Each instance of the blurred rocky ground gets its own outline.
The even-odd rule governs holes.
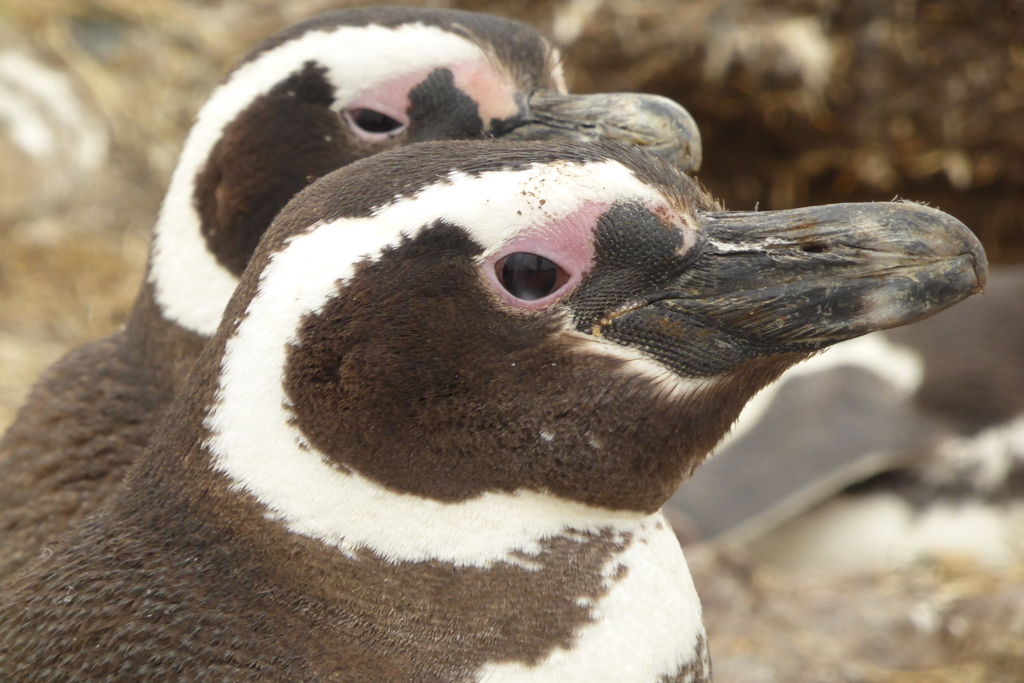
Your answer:
[[[700,179],[732,209],[779,208],[816,203],[904,198],[927,202],[957,216],[979,234],[994,262],[1024,262],[1024,2],[1018,0],[531,0],[441,0],[425,4],[492,12],[529,21],[564,45],[570,83],[576,91],[638,90],[668,95],[690,108],[704,134],[705,165]],[[122,321],[142,276],[150,226],[194,113],[230,65],[262,36],[321,11],[354,3],[307,0],[0,0],[0,426],[7,425],[35,375],[72,345],[107,334]],[[688,553],[703,598],[719,681],[751,682],[992,683],[1024,681],[1024,567],[977,568],[949,557],[880,574],[789,575],[750,563],[739,548],[700,547]]]

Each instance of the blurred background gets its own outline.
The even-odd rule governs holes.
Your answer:
[[[993,264],[1024,263],[1024,2],[1015,0],[500,0],[409,3],[489,12],[528,21],[564,47],[569,85],[575,92],[642,91],[670,96],[691,110],[705,136],[701,181],[731,209],[773,209],[845,201],[887,201],[896,197],[924,201],[961,219],[981,237]],[[37,374],[76,343],[103,336],[119,326],[140,283],[152,223],[193,115],[219,80],[251,46],[274,31],[325,10],[362,3],[316,0],[0,0],[0,427],[7,425]],[[938,558],[884,571],[796,573],[762,565],[741,546],[709,543],[687,552],[705,607],[718,681],[856,681],[916,683],[1024,681],[1024,566],[981,567],[963,558]]]

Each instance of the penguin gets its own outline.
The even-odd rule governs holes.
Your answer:
[[[985,254],[971,232],[946,213],[911,204],[849,204],[774,212],[723,212],[689,176],[641,150],[609,142],[446,141],[415,145],[367,158],[338,170],[300,192],[276,219],[251,260],[217,330],[145,452],[112,501],[54,546],[52,553],[11,579],[0,601],[0,678],[7,680],[454,681],[711,681],[711,666],[699,603],[680,546],[659,508],[723,436],[749,397],[791,365],[835,342],[931,314],[976,292],[986,278]]]
[[[942,316],[842,343],[790,372],[750,403],[716,456],[677,492],[670,505],[677,519],[688,519],[696,537],[748,547],[753,557],[790,570],[811,568],[850,571],[875,570],[941,556],[968,557],[983,565],[1007,565],[1024,559],[1024,506],[1019,497],[1024,488],[1024,395],[1021,391],[1024,374],[1024,267],[994,267],[984,297],[975,298]],[[802,464],[798,467],[779,467],[782,462]]]
[[[42,376],[0,444],[0,579],[19,569],[68,526],[103,502],[118,485],[126,468],[141,453],[161,415],[175,395],[207,338],[215,331],[224,308],[262,233],[286,202],[314,179],[354,160],[394,147],[436,139],[465,138],[546,139],[550,138],[619,139],[648,148],[688,171],[700,165],[700,135],[692,118],[679,104],[656,96],[627,94],[567,95],[558,51],[527,24],[469,12],[395,7],[337,10],[283,30],[254,49],[226,78],[202,108],[187,139],[155,225],[145,281],[122,331],[72,351]]]

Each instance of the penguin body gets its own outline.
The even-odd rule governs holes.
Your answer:
[[[0,443],[0,578],[10,575],[38,553],[42,546],[106,499],[144,447],[161,414],[179,389],[206,339],[215,331],[223,310],[262,233],[285,203],[313,180],[356,159],[400,146],[432,139],[503,137],[624,137],[662,151],[684,168],[699,163],[699,134],[685,110],[663,98],[639,95],[567,96],[557,51],[526,24],[473,13],[396,7],[378,7],[336,11],[282,31],[258,47],[231,72],[202,109],[185,144],[155,227],[146,280],[124,329],[109,338],[71,352],[44,375]]]
[[[300,193],[277,218],[251,261],[217,331],[147,450],[113,500],[28,570],[11,579],[0,603],[0,677],[24,681],[185,679],[335,681],[710,681],[710,664],[698,601],[678,544],[659,508],[721,438],[748,398],[790,366],[830,343],[953,304],[977,289],[985,276],[984,256],[970,232],[940,212],[910,205],[842,205],[789,212],[723,213],[689,178],[654,158],[614,144],[449,142],[418,145],[365,159],[331,174]]]

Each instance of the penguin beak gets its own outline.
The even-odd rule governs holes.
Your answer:
[[[525,99],[518,116],[500,121],[500,130],[495,130],[495,135],[510,140],[566,139],[587,141],[612,140],[631,146],[644,148],[685,172],[697,172],[702,163],[702,146],[700,132],[693,118],[685,108],[668,98],[648,94],[618,93],[583,95],[564,95],[544,90],[535,90]]]
[[[694,262],[665,291],[647,297],[647,304],[608,323],[602,334],[629,344],[651,344],[652,335],[664,346],[697,346],[705,350],[699,368],[688,362],[673,364],[690,376],[707,376],[753,357],[790,351],[810,353],[842,340],[924,319],[982,290],[987,278],[987,261],[980,242],[959,220],[937,210],[908,203],[838,204],[784,211],[699,213],[700,235]],[[713,355],[721,362],[703,362]]]

